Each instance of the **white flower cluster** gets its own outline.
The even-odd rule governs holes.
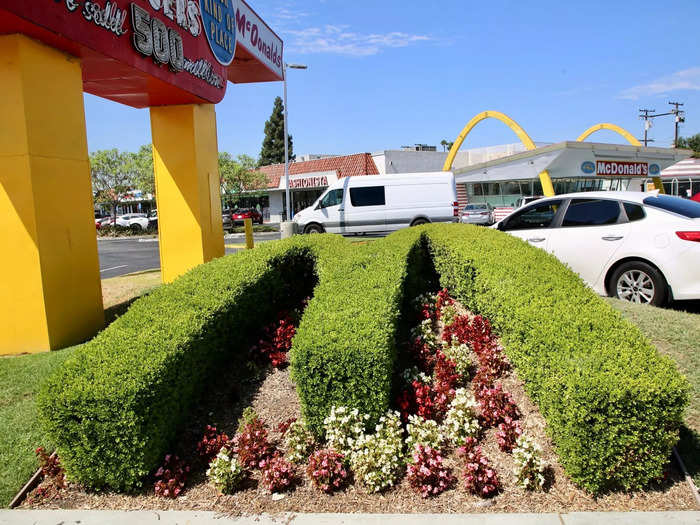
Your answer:
[[[324,427],[327,444],[327,446],[342,454],[347,457],[355,450],[357,441],[364,433],[365,424],[369,417],[366,413],[361,415],[357,409],[351,409],[342,406],[340,407],[333,406],[329,415],[324,421]]]
[[[545,471],[547,467],[546,462],[541,458],[541,447],[532,441],[524,435],[517,437],[516,446],[512,453],[516,465],[515,472],[517,483],[522,487],[528,490],[541,490],[545,482]]]
[[[468,345],[459,343],[457,339],[453,337],[450,345],[443,341],[443,352],[446,357],[455,363],[457,372],[462,375],[465,381],[469,379],[470,368],[472,364],[471,357],[471,351]]]
[[[402,372],[401,376],[403,380],[406,384],[411,384],[415,379],[425,384],[429,384],[432,382],[432,378],[428,375],[422,372],[415,366],[411,367],[413,368],[406,369]]]
[[[226,448],[222,448],[215,458],[210,463],[206,474],[209,480],[220,493],[225,494],[232,494],[239,486],[246,476],[245,468],[237,461],[236,456],[232,456]]]
[[[421,308],[423,304],[435,304],[437,299],[437,294],[433,293],[424,293],[417,296],[413,299],[413,307],[417,309]]]
[[[463,446],[467,437],[476,437],[480,431],[476,410],[478,405],[473,396],[464,388],[460,388],[455,391],[455,396],[451,403],[443,423],[442,430],[443,434],[451,441],[454,446]]]
[[[446,327],[454,323],[455,319],[457,318],[459,314],[455,306],[450,304],[445,304],[441,309],[440,315],[443,322]]]
[[[304,424],[299,421],[294,421],[289,427],[284,437],[287,453],[287,458],[293,463],[301,463],[305,462],[313,451],[315,443],[313,434],[305,428]]]
[[[363,435],[358,442],[356,450],[351,456],[351,466],[357,479],[361,481],[370,492],[378,492],[394,485],[400,477],[404,467],[402,450],[403,446],[402,437],[403,433],[399,413],[390,411],[380,419],[376,427],[376,432],[371,435]]]
[[[437,348],[439,342],[432,323],[431,319],[424,319],[421,323],[413,328],[412,329],[410,334],[412,339],[420,337],[426,345],[433,349]]]
[[[439,450],[445,440],[445,438],[440,429],[436,421],[432,420],[427,420],[420,416],[416,415],[411,415],[408,420],[407,429],[408,435],[406,442],[408,453],[412,455],[415,445],[419,444]]]

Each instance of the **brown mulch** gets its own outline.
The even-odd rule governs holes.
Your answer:
[[[486,431],[480,443],[484,453],[496,470],[504,489],[495,497],[485,500],[466,492],[462,486],[461,473],[463,462],[451,451],[445,462],[452,467],[457,480],[451,489],[434,498],[424,499],[404,480],[396,487],[382,494],[369,494],[359,485],[352,485],[332,495],[321,494],[305,477],[303,466],[298,467],[300,482],[280,500],[275,498],[258,485],[259,472],[254,472],[242,490],[231,496],[222,496],[205,480],[206,465],[201,464],[193,452],[206,424],[212,423],[232,437],[243,409],[251,404],[257,413],[268,425],[272,437],[282,447],[276,428],[279,423],[300,415],[299,401],[288,370],[275,370],[255,379],[241,377],[241,367],[234,367],[206,397],[209,405],[200,407],[183,437],[181,449],[175,451],[193,467],[184,495],[173,501],[155,496],[151,481],[142,492],[132,495],[86,491],[73,484],[61,491],[59,498],[33,503],[34,508],[159,510],[211,510],[230,515],[295,512],[431,513],[530,512],[697,510],[696,502],[675,463],[669,465],[666,479],[648,490],[631,493],[615,492],[596,497],[575,486],[566,475],[545,432],[545,421],[525,392],[522,383],[514,372],[510,372],[501,380],[504,390],[511,393],[522,414],[521,422],[526,433],[542,446],[544,459],[549,463],[551,480],[545,492],[529,492],[516,486],[513,473],[514,465],[511,455],[500,451],[495,440],[495,428]]]

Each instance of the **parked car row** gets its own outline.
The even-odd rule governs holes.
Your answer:
[[[232,209],[226,208],[222,210],[222,221],[224,230],[229,230],[236,226],[244,225],[244,219],[252,219],[253,224],[263,224],[263,214],[253,208],[236,208]]]
[[[131,229],[138,232],[144,231],[151,227],[157,227],[157,211],[155,210],[148,214],[140,213],[125,214],[117,216],[116,218],[112,216],[106,216],[98,217],[96,212],[95,223],[96,229],[100,229],[109,226],[119,226]]]

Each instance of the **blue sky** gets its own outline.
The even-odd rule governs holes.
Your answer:
[[[575,139],[584,129],[597,122],[614,122],[641,138],[643,132],[637,109],[646,108],[667,112],[669,99],[685,102],[687,123],[680,128],[683,137],[700,132],[700,0],[619,0],[574,2],[542,0],[527,2],[506,0],[421,2],[415,1],[249,0],[250,5],[285,41],[285,61],[308,64],[308,71],[288,71],[289,123],[296,153],[349,153],[379,151],[416,143],[438,145],[441,139],[453,140],[472,115],[487,109],[503,111],[520,123],[535,141],[550,142]],[[217,106],[219,150],[258,156],[274,97],[282,94],[282,83],[229,85],[224,101]],[[113,147],[132,151],[151,140],[148,110],[135,110],[86,94],[89,151]],[[516,136],[500,122],[486,121],[478,125],[466,141],[464,148],[516,142]],[[650,135],[656,146],[668,147],[673,140],[673,121],[668,117],[656,119]],[[610,132],[598,132],[591,140],[618,142],[623,140]]]

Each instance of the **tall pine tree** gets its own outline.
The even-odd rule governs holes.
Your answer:
[[[273,110],[270,119],[265,122],[265,136],[263,142],[259,160],[259,166],[262,166],[279,163],[284,163],[284,107],[281,97],[277,96],[274,101]],[[292,136],[288,134],[288,152],[290,161],[294,160]]]

